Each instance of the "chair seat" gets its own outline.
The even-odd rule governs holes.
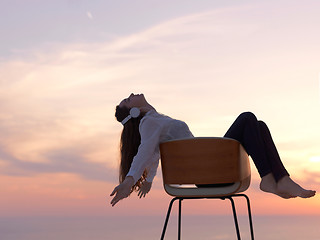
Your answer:
[[[251,178],[249,176],[241,182],[236,182],[228,186],[216,187],[198,187],[195,185],[188,185],[184,184],[180,185],[174,184],[165,184],[164,186],[165,190],[169,195],[177,197],[217,197],[226,196],[237,193],[243,192],[249,188]]]

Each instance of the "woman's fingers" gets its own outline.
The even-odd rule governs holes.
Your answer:
[[[111,203],[112,207],[118,203],[121,199],[125,198],[125,196],[121,196],[118,194],[112,199]]]
[[[121,195],[120,192],[117,192],[115,197],[110,201],[112,202],[110,202],[112,206],[113,206],[122,199],[126,197],[126,195],[125,197],[122,193]]]
[[[112,207],[121,199],[116,198],[118,197],[116,196],[112,199],[111,203]]]
[[[145,197],[147,193],[142,190],[140,190],[138,194],[138,195],[140,198]]]
[[[131,186],[127,184],[122,183],[116,187],[110,195],[111,196],[113,196],[115,193],[115,197],[110,201],[111,205],[113,206],[119,201],[129,196],[130,194],[130,192]]]
[[[145,197],[148,192],[150,191],[151,185],[152,183],[147,182],[143,182],[143,183],[138,193],[138,195],[140,198]]]
[[[116,194],[114,198],[112,199],[110,203],[111,203],[112,206],[114,206],[118,201],[122,199],[121,197],[120,199],[120,192],[121,188],[120,190],[119,187],[121,185],[117,185],[119,186],[115,187],[113,191],[110,195],[110,196],[114,196],[112,195]]]
[[[118,201],[119,201],[129,196],[130,195],[132,186],[133,186],[134,180],[132,177],[126,177],[124,181],[116,187],[114,189],[110,195],[111,196],[113,196],[115,193],[115,197],[110,202],[113,207]]]
[[[116,201],[116,196],[111,200],[110,204],[111,204],[113,207]]]
[[[115,187],[113,191],[110,195],[111,196],[112,196],[117,192],[118,188],[118,187],[119,186]]]
[[[111,196],[115,195],[111,202],[110,202],[112,206],[116,205],[120,200],[129,196],[130,194],[131,185],[130,185],[123,183],[114,188],[114,189],[110,195]],[[151,185],[152,184],[143,184],[141,187],[141,188],[138,193],[138,197],[140,198],[145,197],[148,192],[149,192]]]

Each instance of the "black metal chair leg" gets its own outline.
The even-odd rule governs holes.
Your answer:
[[[181,206],[183,198],[182,200],[180,197],[179,202],[179,207],[178,222],[178,240],[182,239],[181,238]]]
[[[253,224],[252,219],[251,210],[250,201],[247,195],[243,194],[242,197],[243,195],[246,199],[247,203],[248,214],[249,218],[250,230],[251,235],[251,239],[254,240]]]
[[[179,200],[178,227],[178,239],[180,240],[181,238],[181,221],[182,209],[182,200],[187,199],[205,199],[203,198],[210,199],[220,199],[224,200],[227,198],[230,200],[232,207],[233,214],[236,231],[237,237],[238,240],[241,240],[240,233],[240,231],[237,217],[235,204],[233,198],[234,197],[245,197],[247,202],[248,215],[249,219],[251,238],[251,240],[254,240],[253,223],[252,219],[250,201],[247,195],[243,194],[234,194],[236,195],[231,195],[223,197],[176,197],[172,199],[169,205],[164,225],[161,237],[161,240],[165,239],[164,238],[168,223],[172,208],[174,201]]]
[[[236,228],[236,232],[238,240],[241,240],[239,228],[237,217],[236,210],[235,206],[234,201],[232,198],[232,196],[228,197],[226,197],[230,200],[232,207],[233,213],[235,226]]]
[[[163,229],[161,237],[161,240],[165,239],[164,238],[167,226],[171,211],[173,203],[175,203],[173,202],[179,198],[176,197],[174,198],[173,198],[170,202],[167,213],[166,218]]]
[[[251,240],[254,240],[253,222],[252,219],[251,208],[250,201],[248,196],[244,194],[236,194],[238,195],[233,195],[233,197],[244,197],[246,200],[247,204],[248,216],[249,220],[250,232],[251,236]]]

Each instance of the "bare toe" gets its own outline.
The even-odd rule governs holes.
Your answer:
[[[304,190],[299,196],[303,198],[309,198],[315,196],[316,192],[317,191],[308,190]]]
[[[307,190],[303,188],[292,180],[290,177],[286,176],[285,175],[277,184],[277,191],[283,193],[285,193],[294,197],[309,198],[314,196],[316,192],[311,190]]]

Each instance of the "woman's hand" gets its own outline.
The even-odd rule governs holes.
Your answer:
[[[134,180],[133,177],[129,176],[130,177],[126,177],[124,181],[121,184],[114,188],[113,192],[109,195],[112,196],[115,194],[116,194],[114,198],[110,202],[113,207],[118,201],[119,201],[129,196],[130,194],[131,189],[134,184]]]
[[[138,193],[138,195],[140,198],[145,197],[148,192],[150,191],[152,184],[152,182],[144,181],[142,184],[142,185]]]

